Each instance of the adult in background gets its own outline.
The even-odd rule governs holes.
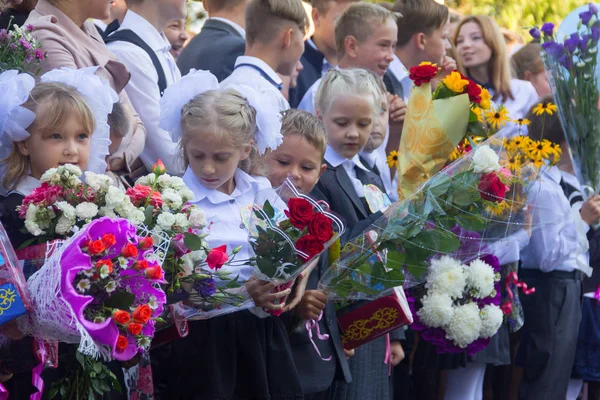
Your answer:
[[[130,77],[129,70],[108,49],[91,19],[106,20],[110,15],[109,8],[112,0],[39,0],[37,6],[31,13],[26,23],[34,26],[33,36],[42,43],[47,56],[41,65],[40,74],[59,67],[80,68],[98,66],[97,75],[106,80],[119,95],[123,103],[134,110],[127,95],[123,89],[128,82]],[[146,130],[138,115],[134,113],[132,126],[117,152],[112,157],[110,161],[110,169],[115,172],[125,170],[129,171],[143,151],[146,137]]]
[[[178,59],[178,67],[183,75],[187,74],[191,68],[210,71],[220,82],[228,77],[233,71],[236,59],[245,53],[245,11],[247,0],[203,0],[203,4],[209,16],[200,33],[194,37],[181,53]]]
[[[0,29],[9,29],[13,26],[22,26],[28,17],[30,12],[34,9],[37,3],[37,0],[25,0],[18,4],[9,2],[5,10],[0,10]]]

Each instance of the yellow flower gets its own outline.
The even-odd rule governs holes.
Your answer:
[[[476,106],[472,108],[473,113],[474,112],[478,119],[478,122],[483,123],[484,121],[484,110],[481,108]]]
[[[557,106],[550,102],[546,102],[548,103],[540,103],[533,109],[534,115],[539,116],[545,113],[549,115],[553,115],[553,113],[557,111]]]
[[[512,171],[516,173],[520,171],[522,165],[521,160],[521,156],[517,154],[512,157],[508,159],[508,168]]]
[[[532,162],[535,168],[539,169],[545,165],[545,163],[544,159],[540,158],[535,158],[537,159],[533,159]]]
[[[530,125],[531,121],[529,119],[525,119],[521,118],[521,119],[514,120],[513,122],[520,126],[526,126]]]
[[[394,150],[395,151],[391,151],[387,158],[387,163],[390,168],[396,167],[398,164],[398,152]]]
[[[499,129],[505,126],[509,120],[508,112],[505,108],[501,106],[501,107],[494,111],[495,110],[485,112],[486,119],[493,129]]]
[[[486,208],[487,211],[491,214],[495,216],[500,216],[505,213],[505,212],[510,206],[509,202],[505,201],[503,201],[499,203],[490,202]]]
[[[530,148],[531,139],[526,136],[517,136],[507,141],[505,146],[509,153],[517,153],[520,151],[526,151]]]
[[[454,70],[452,73],[445,77],[442,81],[445,86],[450,90],[456,93],[463,93],[464,89],[469,84],[469,80],[463,79],[460,73]]]
[[[540,141],[532,141],[528,149],[529,153],[529,157],[533,160],[535,165],[535,160],[540,159],[548,159],[554,154],[554,150],[551,142],[547,140]]]
[[[430,62],[424,61],[420,63],[419,66],[423,66],[432,65],[436,66],[438,65]]]
[[[484,109],[486,110],[491,108],[491,101],[492,97],[488,90],[483,88],[481,90],[480,98],[481,96],[480,106]]]

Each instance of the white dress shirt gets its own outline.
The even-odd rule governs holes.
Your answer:
[[[304,95],[298,106],[298,109],[306,111],[316,116],[316,107],[315,105],[316,95],[323,78],[319,78],[307,91]]]
[[[235,29],[240,35],[242,38],[246,39],[246,32],[244,28],[243,28],[238,24],[228,19],[220,17],[212,17],[209,19],[220,21],[229,25]]]
[[[225,87],[230,84],[243,84],[251,86],[262,94],[269,96],[276,100],[279,107],[279,111],[285,111],[289,109],[290,105],[281,92],[283,86],[283,82],[277,73],[265,62],[259,58],[248,56],[239,56],[236,61],[234,70],[230,76],[223,80],[220,84],[221,88]]]
[[[172,141],[169,133],[159,128],[160,112],[160,96],[158,84],[158,74],[148,54],[138,46],[124,41],[118,41],[107,44],[108,48],[126,65],[131,74],[131,78],[125,89],[135,109],[138,113],[147,130],[147,135],[144,149],[141,158],[146,166],[150,167],[160,158],[165,165],[169,174],[181,176],[184,170],[178,143]],[[156,30],[149,22],[133,11],[129,10],[118,30],[130,29],[142,38],[157,55],[165,74],[168,87],[182,77],[170,52],[171,47],[164,34]]]
[[[387,163],[387,158],[386,149],[389,138],[389,127],[386,137],[380,147],[369,153],[363,150],[359,154],[369,165],[372,169],[376,165],[380,173],[379,175],[383,183],[387,195],[392,202],[398,202],[398,177],[396,173],[392,180],[390,169]]]
[[[39,180],[36,179],[29,175],[24,175],[18,182],[15,188],[8,193],[18,193],[24,196],[28,196],[32,193],[34,189],[38,188],[41,185]]]
[[[493,105],[497,107],[503,105],[509,113],[510,120],[516,120],[525,118],[529,111],[535,104],[539,102],[539,97],[534,87],[530,82],[516,79],[511,79],[511,89],[514,99],[509,98],[503,102],[502,99],[495,99]],[[506,126],[501,130],[506,137],[513,137],[518,135],[520,130],[522,135],[527,135],[527,130],[525,126],[519,130],[519,126],[513,122],[508,122]],[[490,90],[490,94],[494,96],[494,90]]]
[[[350,178],[356,193],[360,197],[365,197],[364,190],[364,185],[357,177],[355,167],[357,167],[365,171],[370,172],[370,170],[361,163],[358,153],[351,159],[344,158],[340,155],[328,145],[326,149],[324,157],[326,161],[334,167],[342,166]]]
[[[522,268],[540,270],[544,272],[581,270],[590,276],[592,271],[589,265],[588,242],[586,236],[589,227],[581,218],[577,205],[571,207],[560,185],[562,175],[560,170],[556,167],[544,168],[539,180],[535,181],[529,189],[528,203],[534,207],[533,216],[533,229],[529,244],[521,253]]]
[[[408,103],[409,96],[413,86],[413,81],[410,79],[408,70],[397,56],[394,53],[393,59],[388,68],[388,69],[401,84],[403,89],[403,99],[405,103]]]

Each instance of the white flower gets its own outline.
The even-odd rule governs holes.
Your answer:
[[[100,324],[105,322],[107,320],[104,317],[98,316],[94,318],[93,322],[97,324]]]
[[[432,292],[422,298],[422,308],[417,313],[423,323],[428,326],[433,328],[442,327],[449,323],[452,317],[454,312],[452,299],[446,294]]]
[[[480,312],[482,323],[480,334],[480,338],[488,338],[496,334],[500,328],[503,321],[503,312],[498,306],[494,305],[486,305]]]
[[[156,178],[156,177],[154,173],[153,173],[148,174],[148,175],[140,177],[135,183],[137,185],[148,186],[152,186]],[[160,182],[160,177],[159,180]]]
[[[112,180],[109,176],[100,174],[96,174],[90,171],[86,172],[85,181],[90,187],[96,191],[105,190],[109,188],[112,184]]]
[[[178,209],[183,205],[183,201],[181,196],[173,189],[169,188],[166,188],[162,193],[162,198],[164,202],[169,204],[172,209]]]
[[[149,307],[153,310],[156,310],[159,306],[156,296],[152,295],[149,298],[148,303]]]
[[[110,271],[109,266],[105,265],[102,265],[99,272],[100,272],[100,277],[103,279],[107,278],[110,274]]]
[[[55,206],[61,211],[63,216],[71,220],[75,221],[76,217],[76,215],[75,208],[66,202],[64,201],[60,201],[56,203],[55,202]]]
[[[475,293],[474,297],[481,298],[489,297],[492,293],[494,289],[495,277],[495,273],[491,266],[479,259],[477,259],[470,263],[468,268],[465,269],[467,276],[467,285],[474,289]]]
[[[147,350],[149,347],[151,343],[151,341],[149,337],[145,336],[141,336],[137,341],[138,346],[142,348]]]
[[[59,168],[59,172],[62,168],[64,172],[65,171],[78,177],[82,175],[82,171],[81,170],[78,166],[71,164],[66,164],[60,167]]]
[[[193,192],[189,189],[186,187],[183,188],[179,190],[179,194],[182,198],[184,202],[188,202],[194,200],[195,196]]]
[[[116,282],[114,281],[110,281],[105,287],[105,289],[107,293],[111,293],[116,290],[117,286]]]
[[[481,331],[482,324],[479,307],[475,303],[471,302],[464,305],[459,306],[455,308],[453,316],[450,322],[445,329],[447,334],[447,338],[451,340],[458,346],[462,348],[466,348],[471,343],[478,339]]]
[[[65,235],[69,232],[70,232],[73,227],[75,220],[70,219],[64,216],[64,215],[59,218],[59,219],[55,228],[55,232],[60,235]]]
[[[134,225],[138,225],[142,224],[145,220],[145,216],[144,212],[138,209],[134,208],[131,213],[127,216],[127,219],[133,223]]]
[[[206,226],[206,220],[204,212],[200,209],[196,207],[193,207],[190,213],[189,220],[191,226],[198,229],[201,229]]]
[[[159,225],[161,229],[166,230],[170,230],[175,222],[175,218],[173,214],[162,212],[157,218],[157,224]]]
[[[114,211],[114,210],[105,206],[104,206],[99,209],[99,215],[101,216],[105,216],[111,218],[116,218],[117,216]]]
[[[175,215],[175,225],[182,229],[183,230],[187,230],[188,226],[189,228],[190,223],[187,216],[184,214],[179,213]]]
[[[36,221],[37,214],[39,210],[39,207],[31,203],[28,207],[26,215],[25,226],[28,232],[35,236],[39,236],[45,233],[35,221]]]
[[[453,298],[462,298],[466,283],[466,278],[463,265],[459,261],[447,256],[444,256],[439,259],[432,261],[429,270],[426,286],[430,291],[447,294]]]
[[[501,167],[499,163],[499,157],[494,150],[491,149],[489,145],[483,145],[478,147],[473,156],[471,165],[475,173],[487,173],[499,170]]]
[[[114,209],[123,203],[126,197],[125,193],[116,187],[112,186],[108,188],[108,191],[105,197],[106,207],[110,209]]]
[[[77,283],[77,290],[82,293],[83,293],[91,287],[90,281],[87,279],[83,279]]]
[[[188,253],[193,261],[195,262],[202,261],[206,258],[206,252],[202,249],[200,250],[199,250]],[[208,246],[207,245],[204,241],[202,242],[204,246]]]
[[[98,210],[99,210],[97,205],[93,203],[86,202],[84,203],[78,204],[75,209],[75,210],[77,217],[83,220],[86,220],[90,219],[94,217],[98,214]]]
[[[83,275],[88,278],[92,278],[94,274],[93,268],[88,269],[83,271]]]
[[[41,176],[40,181],[42,183],[55,181],[56,180],[55,176],[58,176],[57,172],[57,168],[52,168],[48,170]],[[57,178],[60,179],[60,177]]]

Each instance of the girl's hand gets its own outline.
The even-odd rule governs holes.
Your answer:
[[[287,289],[280,292],[272,293],[271,292],[275,287],[276,285],[270,282],[258,280],[255,277],[251,277],[245,285],[246,288],[249,295],[252,299],[257,307],[261,307],[270,310],[282,310],[285,306],[284,301],[276,305],[272,301],[284,298],[291,293],[291,289]]]
[[[346,350],[344,347],[344,353],[347,359],[349,359],[349,358],[354,356],[355,354],[355,349],[350,350]]]
[[[309,290],[304,293],[304,295],[295,310],[295,313],[297,317],[303,320],[317,320],[322,312],[325,308],[328,301],[328,296],[321,292],[317,290]]]
[[[407,110],[407,106],[403,99],[396,95],[389,103],[389,111],[390,116],[389,117],[390,121],[395,122],[403,122],[405,118]]]
[[[286,304],[282,312],[287,312],[291,310],[299,304],[302,299],[305,292],[306,286],[311,273],[315,266],[318,262],[319,258],[318,257],[312,260],[311,259],[311,264],[297,277],[292,289],[290,297],[286,300]]]
[[[441,68],[440,77],[445,77],[455,70],[457,70],[457,65],[456,61],[452,58],[447,56],[445,56],[440,66]]]
[[[405,357],[405,354],[402,346],[400,341],[395,340],[393,341],[392,341],[390,345],[391,357],[391,362],[394,367],[398,365]]]

